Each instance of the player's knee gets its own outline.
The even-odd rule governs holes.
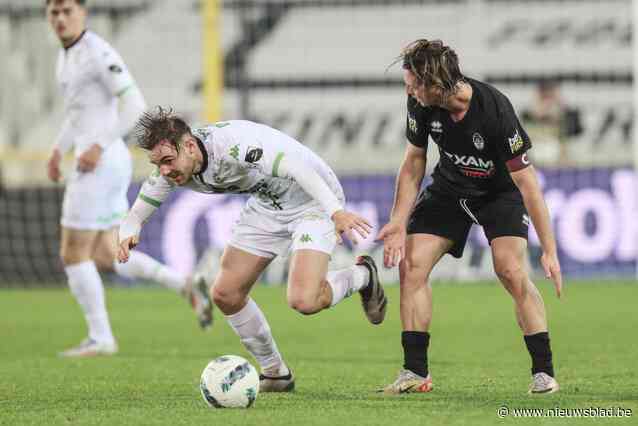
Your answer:
[[[288,304],[291,308],[300,313],[304,315],[310,315],[318,312],[317,301],[311,298],[306,295],[300,294],[294,294],[288,296]]]
[[[430,271],[424,264],[411,260],[413,259],[406,258],[400,265],[400,272],[401,278],[400,283],[402,288],[407,289],[415,289],[428,284]]]
[[[228,312],[232,312],[236,311],[240,309],[243,301],[243,297],[236,291],[230,291],[226,290],[223,286],[219,285],[215,285],[211,290],[211,296],[213,301],[218,308],[224,313]]]
[[[90,257],[80,252],[68,249],[63,248],[60,253],[60,258],[64,266],[68,266],[76,264],[81,263],[90,259]]]
[[[522,267],[522,266],[515,262],[501,262],[495,264],[495,273],[503,285],[512,296],[516,299],[525,297],[526,293],[526,276]]]

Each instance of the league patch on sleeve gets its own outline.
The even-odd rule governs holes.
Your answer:
[[[108,68],[110,72],[117,73],[122,73],[123,71],[123,70],[119,65],[113,64],[108,67]]]
[[[510,149],[513,154],[520,150],[524,145],[524,142],[522,138],[519,133],[518,129],[517,129],[512,137],[508,138]]]
[[[258,147],[250,146],[247,151],[246,155],[245,156],[245,161],[249,163],[255,163],[260,160],[263,154],[263,150],[262,149]]]

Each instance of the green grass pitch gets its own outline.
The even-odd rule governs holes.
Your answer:
[[[228,353],[249,357],[218,311],[213,329],[206,333],[199,330],[193,315],[183,300],[170,292],[153,288],[109,289],[107,294],[112,323],[119,341],[120,353],[113,357],[77,360],[59,359],[56,352],[79,342],[86,335],[81,313],[67,290],[0,290],[0,425],[137,425],[156,424],[179,425],[392,425],[599,424],[638,424],[638,285],[630,282],[568,282],[563,300],[557,300],[548,281],[540,284],[548,311],[556,369],[562,388],[558,394],[536,397],[527,396],[530,362],[514,318],[511,300],[504,290],[493,283],[471,284],[434,284],[435,307],[430,355],[435,391],[429,394],[392,397],[375,393],[375,389],[393,380],[402,363],[398,287],[388,288],[390,303],[386,322],[376,328],[366,321],[356,297],[318,315],[305,317],[287,308],[284,288],[257,287],[253,295],[267,315],[282,353],[297,375],[297,390],[291,394],[260,394],[254,406],[247,410],[217,410],[206,407],[198,391],[199,374],[210,359]],[[496,410],[503,405],[511,410],[522,408],[621,408],[633,410],[632,418],[519,418],[512,414],[500,419]]]

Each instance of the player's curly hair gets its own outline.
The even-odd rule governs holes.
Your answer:
[[[162,141],[168,141],[179,151],[181,138],[185,134],[192,134],[191,129],[185,121],[175,113],[171,107],[167,108],[157,106],[155,110],[144,113],[136,124],[134,132],[135,138],[139,147],[146,150],[152,150],[156,145]]]
[[[444,97],[453,94],[457,89],[457,83],[465,79],[460,70],[458,58],[456,52],[440,40],[434,40],[420,39],[411,43],[404,48],[397,60],[402,62],[402,68],[411,71],[418,79],[429,87],[437,87],[441,89]]]

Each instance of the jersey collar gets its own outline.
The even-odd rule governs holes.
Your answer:
[[[208,154],[206,149],[204,145],[201,140],[197,136],[193,135],[202,154],[203,162],[202,161],[202,166],[199,172],[194,175],[196,175],[201,178],[203,174],[206,170],[208,166]]]
[[[64,50],[67,51],[74,46],[83,38],[87,31],[86,29],[85,29],[76,40],[72,42],[69,46],[64,47]]]

